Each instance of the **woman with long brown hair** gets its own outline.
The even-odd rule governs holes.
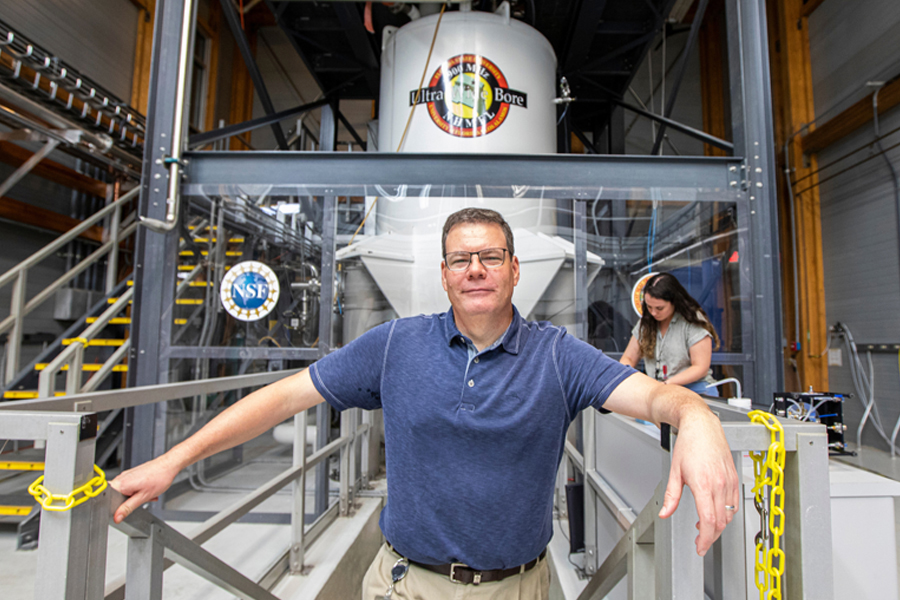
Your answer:
[[[635,367],[642,357],[647,375],[665,383],[681,385],[699,393],[718,396],[717,387],[706,387],[715,380],[711,376],[710,366],[713,344],[717,350],[720,344],[718,335],[701,307],[674,276],[668,273],[660,273],[651,278],[643,289],[642,316],[633,330],[631,339],[619,362]]]

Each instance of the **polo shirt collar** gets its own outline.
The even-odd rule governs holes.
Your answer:
[[[499,345],[507,352],[514,355],[519,354],[522,331],[524,320],[519,313],[513,304],[513,318]],[[455,324],[452,307],[446,312],[445,327],[445,337],[448,345],[452,344],[454,340],[460,337],[464,337]]]

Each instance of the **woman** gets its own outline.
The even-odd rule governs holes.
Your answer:
[[[714,341],[717,350],[720,344],[718,336],[701,307],[689,294],[672,274],[662,273],[650,278],[643,290],[642,317],[632,330],[632,337],[619,362],[634,367],[643,356],[647,375],[667,384],[678,384],[699,393],[718,397],[717,388],[706,386],[715,381],[711,376],[710,365]]]

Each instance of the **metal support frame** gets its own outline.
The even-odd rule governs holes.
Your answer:
[[[160,360],[171,338],[172,318],[171,310],[174,304],[175,286],[160,283],[175,281],[175,266],[179,232],[157,233],[141,226],[138,230],[135,255],[134,284],[134,317],[131,331],[132,347],[129,358],[128,386],[133,387],[155,385],[166,380],[168,363]],[[150,78],[146,140],[142,172],[139,215],[164,222],[167,214],[167,180],[170,172],[164,160],[175,153],[172,144],[176,117],[174,110],[178,93],[177,79],[180,50],[181,31],[186,0],[158,0],[157,5]],[[148,461],[163,452],[154,428],[158,406],[147,405],[126,411],[125,467]]]
[[[198,148],[208,144],[263,127],[310,111],[330,103],[330,99],[322,99],[261,117],[202,133],[191,135],[188,144],[188,148]]]
[[[742,235],[741,254],[750,258],[748,267],[742,267],[742,289],[752,289],[752,316],[745,315],[742,324],[745,330],[744,351],[752,350],[754,361],[752,377],[744,376],[745,389],[761,402],[767,402],[774,392],[784,388],[781,305],[781,271],[779,259],[777,195],[776,191],[773,125],[766,19],[766,4],[764,0],[726,0],[726,11],[729,70],[731,81],[732,125],[735,153],[746,158],[741,170],[740,200],[738,204],[738,221],[749,224],[749,236]],[[751,390],[748,385],[748,378],[754,384]],[[748,339],[752,326],[752,340]]]
[[[335,245],[337,198],[333,195],[327,195],[322,198],[323,206],[323,221],[322,225],[320,309],[319,314],[319,358],[323,357],[333,350],[333,299],[335,295]],[[337,107],[334,103],[322,107],[320,122],[320,148],[326,152],[334,152],[337,138]],[[317,469],[315,477],[315,515],[324,514],[328,507],[329,493],[328,464],[322,464]],[[320,448],[327,444],[330,430],[330,405],[323,403],[316,407],[317,439],[316,447]]]
[[[234,5],[230,0],[220,0],[223,12],[232,34],[237,44],[260,101],[267,115],[272,115],[276,113],[272,102],[247,39],[241,27],[240,20]],[[279,122],[272,122],[271,127],[279,148],[283,150],[288,150],[288,144]]]
[[[663,478],[650,500],[636,516],[594,468],[593,457],[597,451],[593,435],[586,428],[583,457],[571,444],[567,444],[565,463],[584,473],[586,485],[585,516],[585,572],[596,573],[580,595],[578,600],[600,600],[624,578],[628,578],[629,598],[699,598],[704,596],[704,585],[711,585],[716,597],[722,600],[745,599],[748,591],[748,555],[742,513],[724,531],[705,561],[697,555],[694,546],[696,510],[690,490],[685,490],[678,509],[669,519],[660,520],[658,514],[663,502],[667,480]],[[784,533],[789,564],[785,572],[785,599],[811,598],[830,600],[834,593],[832,581],[820,573],[830,573],[832,565],[830,504],[827,437],[822,425],[779,419],[783,427],[787,464],[785,475],[786,516]],[[745,412],[711,400],[710,405],[720,418],[734,459],[740,468],[743,452],[768,450],[771,436],[765,426],[748,422]],[[623,535],[600,566],[591,561],[589,540],[597,539],[596,521],[592,521],[593,532],[586,528],[600,506],[610,511],[624,530]],[[671,458],[670,452],[661,449],[663,473],[667,473]],[[596,412],[585,418],[592,430]],[[671,434],[670,448],[678,438]]]
[[[601,185],[607,190],[642,188],[680,189],[710,193],[709,200],[733,201],[739,198],[740,158],[716,157],[557,155],[518,155],[409,153],[259,152],[219,152],[186,153],[190,183],[186,185],[187,193],[195,193],[205,186],[286,186],[305,187],[311,195],[325,194],[326,189],[338,190],[352,186],[399,185],[422,188],[421,195],[480,197],[477,187],[502,197],[515,195],[512,186],[529,186],[532,190],[516,190],[521,196],[568,198]],[[460,182],[459,173],[465,172],[467,181]],[[383,195],[372,188],[371,195]]]
[[[295,450],[295,464],[220,512],[211,516],[188,537],[179,534],[141,508],[117,526],[130,536],[127,589],[125,577],[106,585],[106,599],[159,598],[162,572],[176,562],[243,598],[272,598],[259,583],[251,582],[199,547],[287,485],[303,486],[307,471],[325,463],[334,453],[342,453],[341,468],[353,470],[342,474],[345,498],[351,499],[359,477],[357,461],[349,459],[359,441],[369,434],[370,425],[351,418],[339,437],[307,457],[305,451],[305,413],[297,416],[299,445]],[[286,375],[283,371],[123,390],[0,404],[0,439],[34,439],[48,442],[44,485],[53,493],[67,493],[93,477],[94,445],[98,429],[96,413],[71,411],[114,410],[175,399],[196,394],[238,389],[269,383]],[[39,572],[36,597],[44,599],[93,600],[104,597],[107,533],[110,516],[124,498],[110,487],[100,495],[66,512],[43,512],[42,517]],[[299,495],[300,511],[295,524],[301,533],[289,551],[302,558],[305,548],[312,544],[338,515],[337,504],[328,509],[304,531],[303,493]],[[269,573],[262,580],[272,582],[278,578]],[[367,449],[363,447],[363,461],[365,465]]]

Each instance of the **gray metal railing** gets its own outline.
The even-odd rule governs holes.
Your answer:
[[[157,600],[162,597],[162,572],[174,563],[181,565],[240,598],[274,600],[269,589],[284,571],[301,572],[305,551],[339,515],[347,515],[368,459],[368,439],[372,424],[356,409],[342,413],[341,436],[310,454],[306,454],[306,411],[295,416],[295,442],[292,466],[209,519],[188,536],[178,532],[145,509],[136,509],[122,524],[114,524],[110,518],[125,498],[112,488],[67,512],[42,511],[35,597],[41,600],[115,600],[125,598],[125,589],[140,591],[134,597]],[[266,385],[297,371],[282,371],[113,391],[5,403],[0,406],[0,438],[46,440],[45,487],[54,494],[66,494],[91,479],[98,419],[95,412],[142,405],[192,396]],[[252,581],[200,546],[287,485],[293,485],[293,502],[290,546],[260,581]],[[340,499],[308,526],[304,524],[307,473],[336,453],[340,453]],[[126,575],[107,583],[105,573],[108,527],[112,525],[129,536]],[[357,466],[355,456],[359,450],[362,462]]]
[[[59,290],[92,265],[105,257],[107,258],[106,290],[107,294],[115,287],[120,243],[133,233],[137,226],[133,213],[123,220],[121,212],[123,207],[137,196],[140,188],[135,188],[109,204],[78,225],[0,276],[0,288],[13,283],[10,314],[0,322],[0,334],[10,332],[6,347],[4,384],[11,382],[19,372],[24,321],[25,317],[49,299]],[[29,300],[26,291],[29,270],[55,254],[83,233],[109,216],[110,224],[106,241],[93,252]]]
[[[567,442],[558,483],[557,503],[563,513],[565,480],[571,472],[582,473],[584,480],[584,531],[585,549],[584,570],[591,578],[577,600],[601,600],[625,579],[629,598],[701,598],[712,588],[715,600],[743,600],[757,597],[753,582],[753,554],[747,543],[756,532],[745,530],[743,512],[739,513],[710,550],[711,562],[698,556],[693,544],[697,514],[692,494],[685,488],[678,510],[665,521],[657,518],[663,502],[671,454],[659,446],[663,477],[648,503],[636,513],[596,468],[596,419],[622,419],[586,410],[582,426],[583,454]],[[784,548],[787,559],[783,585],[786,599],[814,598],[828,600],[835,596],[831,579],[820,574],[831,572],[832,557],[827,435],[824,426],[779,418],[784,430],[784,442],[786,451]],[[707,402],[720,418],[740,477],[742,469],[742,453],[768,451],[771,442],[768,430],[762,425],[751,423],[743,410],[715,401]],[[598,548],[599,511],[607,510],[623,533],[613,548]],[[669,447],[674,447],[676,435],[672,432]]]

